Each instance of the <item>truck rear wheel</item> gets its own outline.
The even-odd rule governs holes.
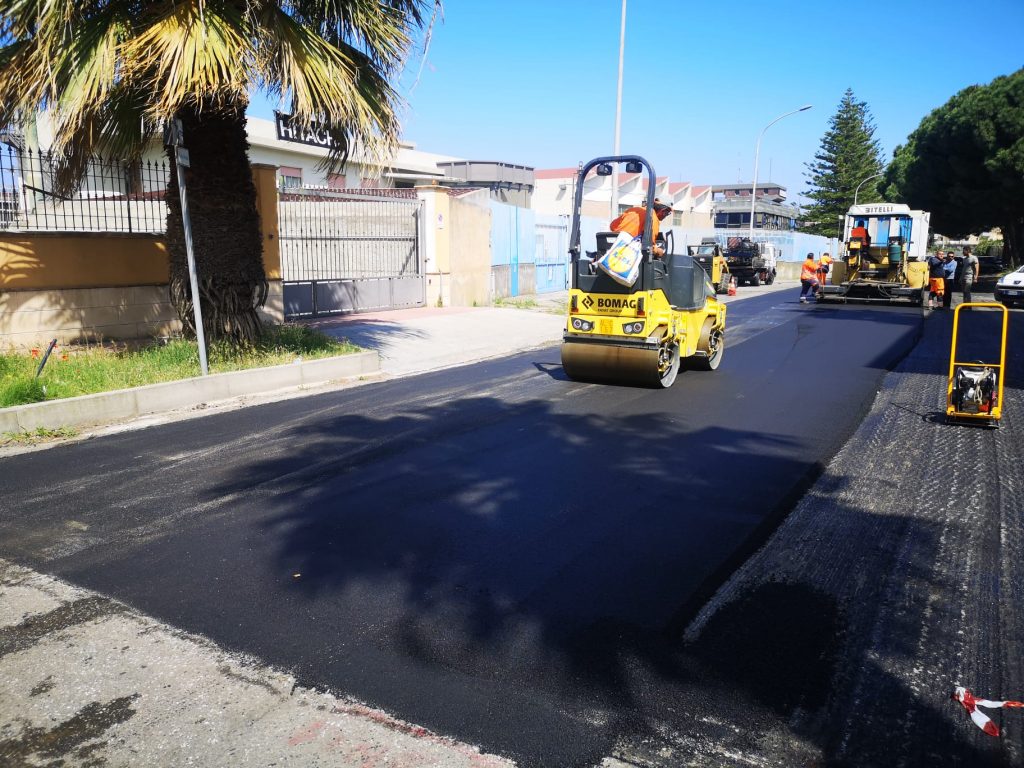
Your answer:
[[[761,284],[761,278],[760,273],[754,273],[750,280],[750,284],[755,287],[760,286]]]

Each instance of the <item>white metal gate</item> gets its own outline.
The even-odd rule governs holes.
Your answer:
[[[279,239],[285,310],[286,317],[313,316],[421,306],[425,305],[425,282],[421,242],[422,202],[415,197],[398,197],[399,191],[380,190],[381,194],[365,194],[349,191],[298,188],[280,191],[278,201]],[[390,191],[396,196],[383,196]]]

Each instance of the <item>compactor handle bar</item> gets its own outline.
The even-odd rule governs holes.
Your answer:
[[[584,180],[592,169],[603,164],[611,164],[613,168],[613,184],[617,182],[614,166],[621,163],[635,162],[640,164],[646,169],[648,177],[645,224],[641,242],[643,253],[648,254],[651,248],[651,234],[656,178],[651,164],[642,157],[634,155],[621,155],[595,158],[579,169],[577,178],[572,215],[572,229],[569,242],[569,251],[574,261],[578,259],[581,251],[580,237],[581,210],[584,191]]]

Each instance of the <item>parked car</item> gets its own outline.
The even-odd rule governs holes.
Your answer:
[[[1024,265],[1016,270],[1008,273],[999,279],[995,287],[994,296],[996,300],[1007,306],[1011,306],[1019,304],[1024,304]]]
[[[1005,268],[1000,255],[978,255],[979,267],[979,275],[994,274],[1000,274]]]

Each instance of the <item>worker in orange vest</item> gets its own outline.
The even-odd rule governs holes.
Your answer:
[[[642,206],[633,206],[625,211],[611,222],[610,229],[615,232],[626,232],[635,238],[642,236],[646,220],[646,208]],[[657,238],[660,228],[659,222],[663,221],[673,209],[656,198],[653,204],[655,217],[652,221],[651,233],[652,251],[656,258],[661,258],[664,254],[664,249],[656,243]]]
[[[817,278],[818,266],[813,252],[807,254],[806,258],[802,265],[800,277],[801,283],[800,303],[807,303],[808,299],[808,294],[816,294],[819,283]]]
[[[823,292],[823,287],[827,280],[827,276],[832,262],[832,258],[829,253],[825,252],[821,256],[816,272],[816,278],[818,282],[817,291],[819,295]]]
[[[861,248],[865,251],[870,248],[870,236],[863,220],[856,220],[856,226],[851,229],[850,237],[851,241],[858,240],[861,242]]]

